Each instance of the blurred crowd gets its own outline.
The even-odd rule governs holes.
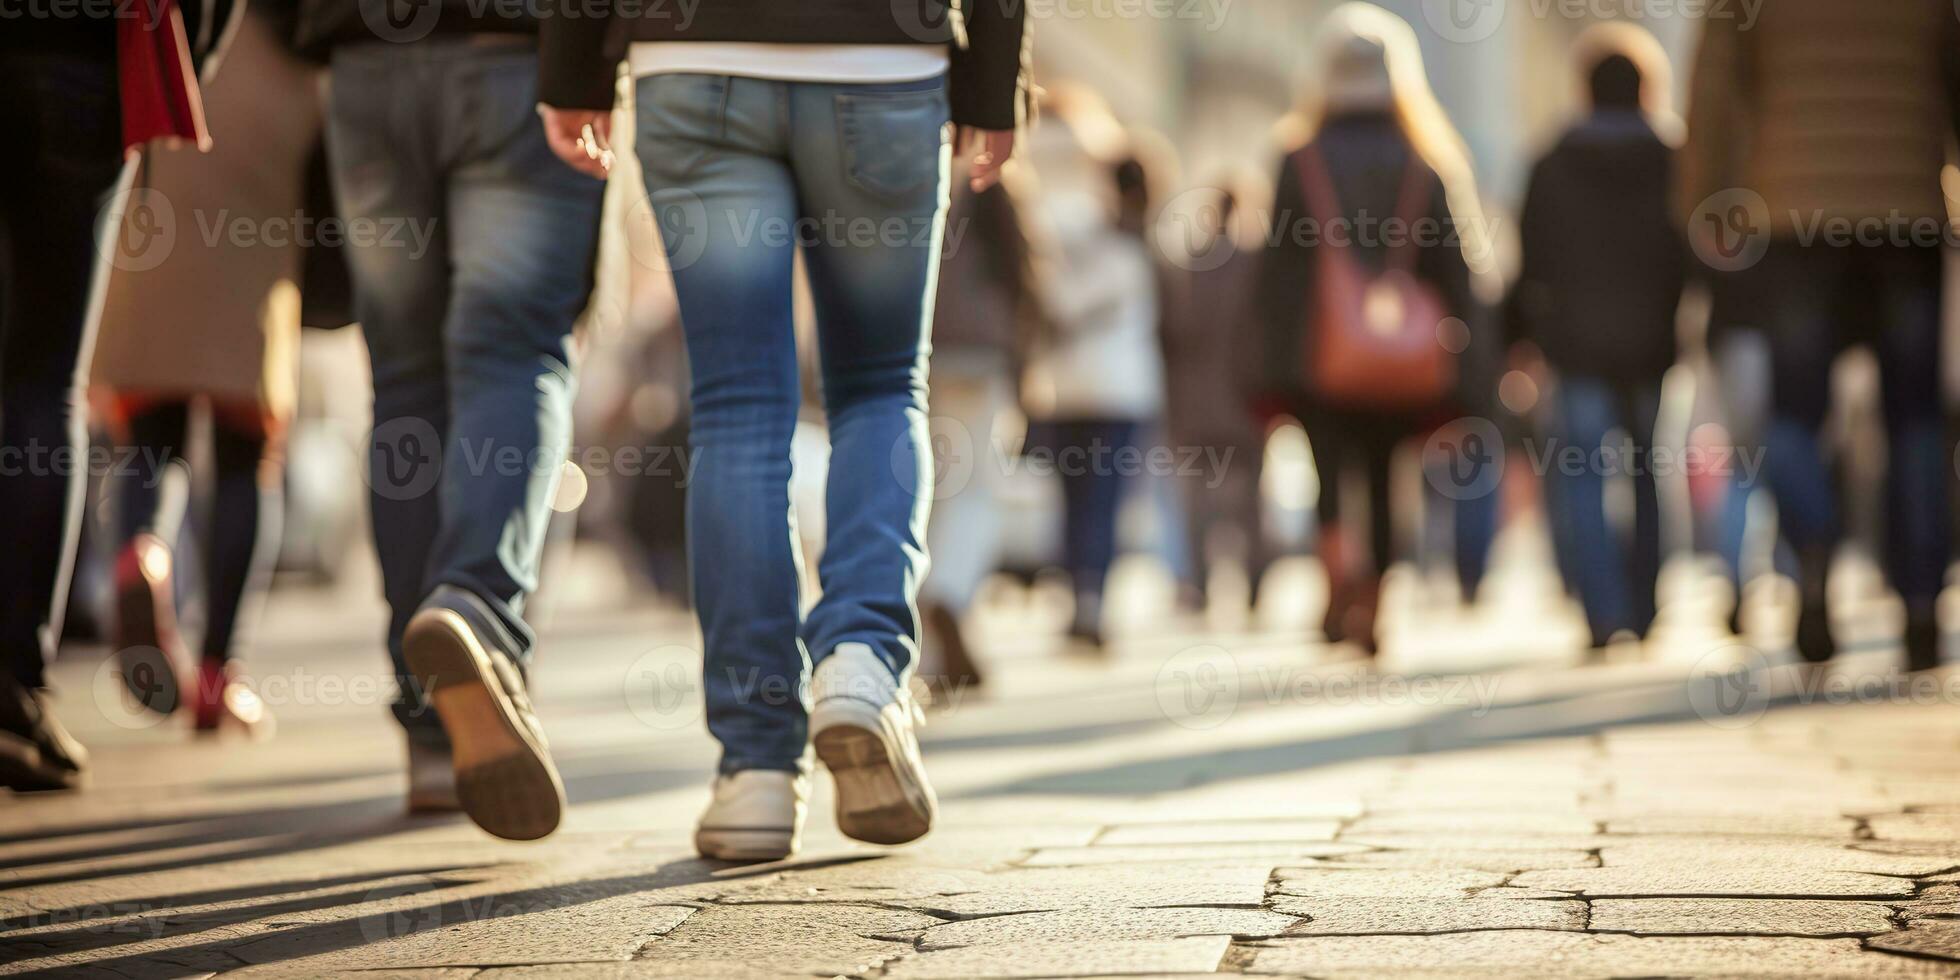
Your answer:
[[[1427,81],[1418,31],[1381,6],[1342,4],[1298,50],[1313,83],[1283,120],[1271,175],[1180,173],[1178,148],[1067,80],[1012,87],[1019,143],[995,182],[954,159],[948,207],[934,225],[926,468],[895,447],[861,480],[931,500],[923,535],[889,534],[907,556],[897,671],[936,691],[984,684],[987,658],[971,623],[990,576],[1066,578],[1069,649],[1093,656],[1121,629],[1105,593],[1119,553],[1146,549],[1167,568],[1181,609],[1203,612],[1224,569],[1261,602],[1274,561],[1299,536],[1325,572],[1324,641],[1372,658],[1383,645],[1383,573],[1425,549],[1446,551],[1460,603],[1477,603],[1499,532],[1538,519],[1596,651],[1641,643],[1660,617],[1664,559],[1717,554],[1736,633],[1752,582],[1793,582],[1788,647],[1814,664],[1836,653],[1828,584],[1864,512],[1877,514],[1876,561],[1899,598],[1903,663],[1915,671],[1941,663],[1940,597],[1951,561],[1954,437],[1944,383],[1944,272],[1960,93],[1960,22],[1941,0],[1779,0],[1753,21],[1707,20],[1682,99],[1662,47],[1635,23],[1599,22],[1576,36],[1568,69],[1584,105],[1536,160],[1516,216],[1483,205],[1469,150]],[[358,325],[369,349],[374,405],[366,468],[416,794],[440,807],[450,753],[403,651],[431,604],[523,653],[554,504],[588,481],[576,445],[637,456],[594,477],[577,533],[616,544],[652,589],[683,603],[736,587],[716,556],[688,555],[704,508],[749,506],[722,483],[702,502],[699,371],[705,350],[686,319],[745,316],[739,286],[704,299],[718,253],[688,268],[660,187],[643,208],[550,157],[538,129],[537,46],[526,31],[482,28],[459,43],[355,44],[330,3],[170,4],[163,37],[127,38],[62,21],[0,33],[5,128],[26,140],[0,155],[0,506],[14,532],[0,566],[0,638],[11,668],[0,709],[9,786],[72,786],[86,755],[46,712],[44,669],[64,634],[107,639],[144,710],[188,713],[199,731],[270,729],[240,661],[279,554],[337,554],[360,476],[310,461],[302,433],[355,378],[302,379],[302,329]],[[822,453],[828,346],[809,342],[859,279],[806,252],[785,302],[801,344],[794,480]],[[457,426],[473,426],[527,461],[514,480],[424,471]],[[1875,359],[1881,451],[1838,435],[1846,351]],[[1316,476],[1303,487],[1264,472],[1278,432],[1303,432]],[[792,489],[811,550],[861,516],[822,503]],[[651,184],[702,166],[640,147]],[[641,88],[641,141],[663,136],[654,86]],[[588,123],[575,147],[612,167],[613,141]],[[1272,526],[1284,507],[1312,514],[1310,533],[1293,537]],[[704,608],[708,645],[740,624]],[[338,234],[267,234],[282,219]],[[305,534],[281,528],[289,499]]]

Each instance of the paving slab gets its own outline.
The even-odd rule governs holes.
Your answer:
[[[1130,824],[1112,826],[1093,839],[1096,846],[1227,843],[1261,843],[1318,841],[1331,841],[1342,824],[1337,820],[1249,820],[1229,821]]]
[[[1621,932],[1646,935],[1705,935],[1716,934],[1818,936],[1870,936],[1889,932],[1897,928],[1890,905],[1851,901],[1720,899],[1604,899],[1592,901],[1589,929],[1598,932]]]
[[[770,905],[707,906],[679,926],[640,946],[634,959],[670,964],[713,963],[736,958],[755,969],[791,971],[799,970],[808,975],[857,975],[869,973],[912,949],[908,942],[877,938],[922,929],[939,920],[921,913],[866,905],[819,903]]]
[[[1596,867],[1600,863],[1592,854],[1581,850],[1482,850],[1462,848],[1437,850],[1425,849],[1372,851],[1343,856],[1334,860],[1347,865],[1388,868],[1485,871],[1504,873],[1513,873],[1537,869],[1563,869]]]
[[[1914,921],[1903,931],[1874,937],[1868,942],[1872,948],[1893,952],[1950,961],[1960,961],[1960,922]]]
[[[1273,939],[1256,945],[1246,973],[1323,977],[1438,976],[1552,976],[1563,977],[1722,976],[1938,977],[1955,975],[1949,965],[1864,950],[1856,939],[1718,938],[1656,938],[1543,931],[1498,931],[1429,936],[1310,937]]]
[[[1568,892],[1588,897],[1752,897],[1895,898],[1913,895],[1914,883],[1906,879],[1854,872],[1812,871],[1800,868],[1698,868],[1661,865],[1653,866],[1523,872],[1510,881],[1515,886]]]
[[[1275,865],[1327,857],[1336,857],[1368,850],[1365,846],[1333,841],[1311,841],[1295,843],[1265,843],[1162,845],[1118,845],[1071,848],[1045,848],[1034,851],[1022,864],[1026,867],[1056,867],[1107,864],[1124,865],[1161,862],[1242,864],[1256,862],[1267,862]]]
[[[967,946],[907,955],[888,964],[883,976],[901,980],[1004,980],[1008,978],[1038,978],[1188,974],[1214,973],[1232,941],[1226,936],[1179,939],[1039,945],[1016,944]]]
[[[1468,898],[1477,890],[1503,885],[1509,877],[1504,873],[1458,870],[1327,867],[1284,867],[1276,872],[1275,893],[1312,899],[1345,898]]]
[[[1164,940],[1198,936],[1270,937],[1282,932],[1299,921],[1296,915],[1257,910],[1194,908],[1107,909],[1089,908],[994,916],[951,922],[904,935],[923,951],[973,945],[1087,943],[1137,940]]]
[[[1482,898],[1346,898],[1335,900],[1316,900],[1277,895],[1270,905],[1277,912],[1308,917],[1285,931],[1288,936],[1323,935],[1424,934],[1513,929],[1583,930],[1587,922],[1586,903],[1575,900],[1510,901]]]

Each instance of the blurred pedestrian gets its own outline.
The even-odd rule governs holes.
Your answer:
[[[707,726],[724,748],[712,800],[696,832],[696,849],[709,858],[769,860],[795,852],[805,809],[810,746],[836,777],[838,828],[855,839],[897,845],[927,833],[937,808],[919,756],[907,686],[918,656],[917,590],[926,570],[925,532],[932,490],[925,379],[951,148],[976,152],[969,186],[991,187],[1013,148],[1024,83],[1024,7],[984,3],[965,10],[963,44],[956,42],[944,3],[925,0],[908,30],[882,0],[842,0],[824,5],[824,16],[766,0],[728,0],[678,26],[658,7],[624,21],[570,9],[546,23],[545,126],[561,158],[603,174],[615,78],[607,38],[628,35],[637,95],[636,149],[669,256],[692,372],[694,478],[687,499],[695,597],[704,635]],[[819,601],[804,615],[800,560],[790,507],[791,449],[800,403],[791,275],[799,250],[813,296],[831,448]],[[865,238],[862,228],[904,229]]]
[[[1470,355],[1482,332],[1470,262],[1488,262],[1466,151],[1428,87],[1413,33],[1406,23],[1375,6],[1352,2],[1333,11],[1318,41],[1322,71],[1316,99],[1302,110],[1308,141],[1284,158],[1276,185],[1273,221],[1257,289],[1269,408],[1294,407],[1306,426],[1319,476],[1320,547],[1330,586],[1323,630],[1330,642],[1354,641],[1372,656],[1378,646],[1376,620],[1382,574],[1393,557],[1391,462],[1399,447],[1489,400],[1487,374]],[[1366,539],[1357,542],[1351,533],[1350,473],[1365,485]],[[1488,494],[1494,487],[1478,486],[1486,459],[1478,455],[1465,492]]]
[[[116,477],[116,646],[125,679],[138,704],[155,711],[188,710],[199,732],[232,725],[257,734],[268,732],[272,717],[237,668],[280,538],[282,437],[294,407],[303,242],[313,237],[318,225],[286,226],[303,213],[306,167],[320,136],[317,69],[290,51],[296,2],[254,0],[232,38],[222,71],[204,88],[207,118],[218,134],[250,134],[217,142],[207,155],[186,147],[159,149],[139,176],[140,190],[168,199],[174,212],[222,228],[213,241],[185,234],[157,266],[111,271],[91,380],[110,394],[108,428],[139,467]],[[165,481],[168,470],[189,470],[193,417],[204,418],[211,466],[210,518],[196,523],[195,550],[204,572],[204,630],[195,661],[178,633],[173,554],[189,495]]]
[[[1172,243],[1184,257],[1163,318],[1167,430],[1180,459],[1190,450],[1203,449],[1204,472],[1179,475],[1192,584],[1201,607],[1209,602],[1213,545],[1221,531],[1237,539],[1236,561],[1250,586],[1250,603],[1256,606],[1263,575],[1273,558],[1263,532],[1260,492],[1266,432],[1258,417],[1246,412],[1235,394],[1256,383],[1259,329],[1250,301],[1260,263],[1258,207],[1245,204],[1253,192],[1246,181],[1222,180],[1196,213],[1180,218],[1188,240]]]
[[[140,196],[115,200],[127,153],[164,139],[208,147],[196,72],[214,62],[236,8],[226,0],[184,5],[162,0],[143,17],[122,16],[121,6],[86,5],[63,16],[12,17],[0,38],[0,126],[11,142],[0,158],[0,459],[0,507],[15,533],[0,561],[0,641],[10,662],[0,681],[0,783],[20,791],[79,786],[87,754],[48,711],[45,668],[56,652],[73,562],[85,476],[86,434],[83,387],[100,299],[92,288],[104,257],[139,265],[167,246],[162,236],[180,231]],[[115,234],[125,211],[138,223],[132,239]]]
[[[997,569],[1005,508],[1000,498],[1008,474],[997,450],[1000,419],[1014,408],[1016,376],[1037,315],[1033,262],[1017,196],[1020,181],[1011,176],[981,192],[955,187],[948,215],[949,241],[939,269],[932,338],[933,361],[930,406],[935,448],[943,444],[953,457],[939,460],[938,491],[927,532],[934,567],[920,589],[925,642],[922,674],[936,697],[947,698],[984,680],[967,638],[964,622],[985,579]]]
[[[1577,45],[1577,68],[1589,91],[1589,109],[1535,165],[1520,220],[1521,268],[1509,306],[1513,340],[1534,344],[1556,375],[1547,478],[1565,534],[1553,535],[1587,618],[1595,649],[1623,632],[1644,638],[1654,619],[1661,546],[1657,491],[1651,456],[1662,376],[1675,361],[1675,318],[1685,279],[1688,254],[1671,215],[1675,152],[1656,124],[1672,136],[1679,128],[1664,115],[1671,102],[1666,56],[1652,36],[1635,25],[1615,23],[1590,30]],[[1621,534],[1607,510],[1607,485],[1621,477],[1631,482],[1634,504],[1631,527]],[[1566,450],[1582,451],[1583,465],[1568,465]]]
[[[428,6],[408,36],[386,0],[304,0],[300,33],[308,45],[329,53],[328,147],[337,197],[346,221],[357,310],[373,369],[374,407],[369,471],[373,530],[391,617],[387,639],[401,693],[394,710],[407,735],[410,811],[464,810],[484,831],[508,839],[538,839],[557,827],[565,802],[562,786],[525,688],[535,637],[523,614],[536,587],[553,497],[570,443],[576,342],[572,330],[591,289],[603,183],[557,162],[537,125],[537,17],[509,7],[481,8],[457,0]]]
[[[1060,479],[1064,497],[1063,561],[1076,598],[1068,635],[1098,650],[1104,643],[1104,589],[1117,549],[1117,517],[1125,496],[1143,472],[1143,437],[1163,412],[1163,366],[1159,337],[1161,303],[1155,258],[1141,230],[1145,179],[1122,131],[1099,97],[1083,88],[1050,91],[1031,154],[1040,190],[1043,227],[1042,331],[1031,351],[1024,395],[1031,421],[1030,452],[1047,460]]]
[[[1942,187],[1960,99],[1960,23],[1943,0],[1910,0],[1852,8],[1829,0],[1786,0],[1763,8],[1752,23],[1709,17],[1696,61],[1679,200],[1696,253],[1711,266],[1762,277],[1750,294],[1766,305],[1760,318],[1770,347],[1772,404],[1764,467],[1784,534],[1796,550],[1800,604],[1794,644],[1804,660],[1821,663],[1836,652],[1826,602],[1826,579],[1845,526],[1818,434],[1831,407],[1831,369],[1839,353],[1852,344],[1870,344],[1879,360],[1887,446],[1885,569],[1906,606],[1904,645],[1909,668],[1928,669],[1941,660],[1937,603],[1950,555],[1941,384],[1942,244],[1951,237],[1948,203]]]

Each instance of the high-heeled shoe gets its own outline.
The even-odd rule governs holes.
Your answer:
[[[273,716],[262,699],[229,663],[213,659],[207,659],[201,662],[191,704],[194,728],[198,733],[213,734],[228,728],[235,729],[255,738],[271,737],[276,725]]]
[[[115,645],[123,684],[136,705],[161,715],[173,714],[182,703],[190,680],[184,676],[185,657],[177,627],[171,576],[173,560],[169,546],[155,534],[141,533],[134,536],[118,556],[114,572],[117,598]]]

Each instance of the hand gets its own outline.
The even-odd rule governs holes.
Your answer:
[[[600,179],[606,179],[614,159],[609,140],[611,117],[610,111],[560,109],[542,104],[538,107],[549,146],[558,157],[574,169]]]
[[[969,184],[972,191],[977,194],[1000,182],[1001,170],[1014,151],[1015,135],[1013,130],[988,130],[966,125],[957,126],[955,137],[955,153],[962,155],[973,152]]]

